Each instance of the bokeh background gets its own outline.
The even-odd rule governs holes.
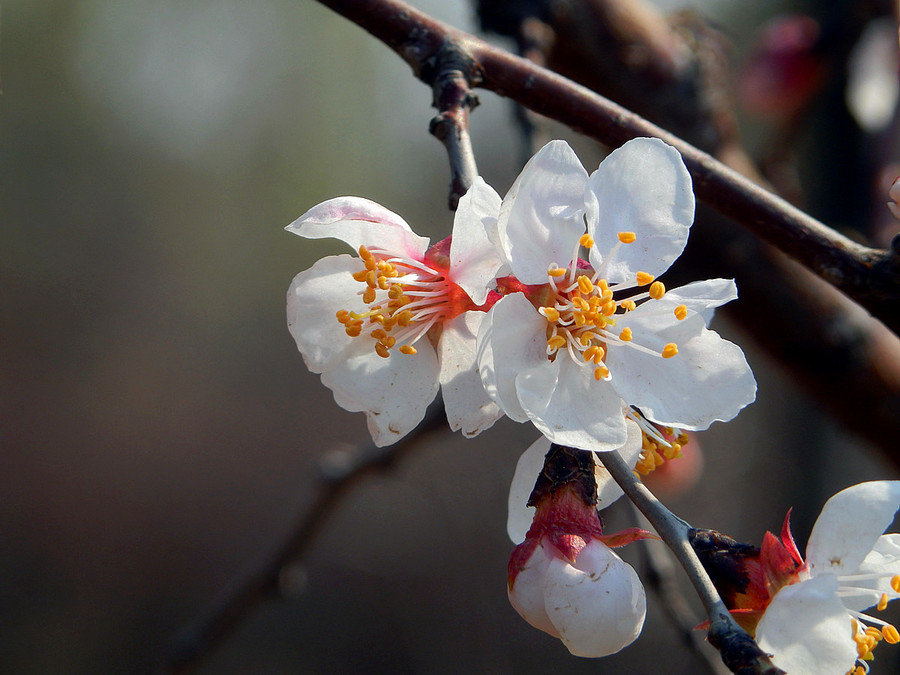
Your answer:
[[[257,567],[288,533],[319,485],[318,459],[328,450],[367,439],[363,415],[343,412],[304,365],[285,326],[284,295],[292,276],[324,255],[343,251],[340,242],[300,240],[282,228],[313,204],[340,194],[367,196],[403,215],[421,233],[442,239],[453,221],[445,203],[449,176],[443,147],[427,133],[431,94],[390,50],[313,0],[158,0],[44,0],[4,3],[0,41],[0,376],[0,673],[160,673],[172,643],[229,586]],[[531,427],[502,421],[472,442],[447,434],[429,440],[388,471],[373,474],[346,496],[292,576],[292,593],[261,606],[203,666],[204,673],[384,673],[698,672],[652,596],[645,634],[622,654],[599,661],[571,658],[559,642],[528,627],[505,598],[507,490],[517,456],[537,437]],[[706,474],[690,492],[673,498],[670,506],[691,522],[755,543],[794,506],[795,533],[803,542],[826,497],[859,480],[897,475],[871,448],[834,425],[750,342],[746,351],[760,383],[758,401],[732,422],[701,434]],[[471,129],[481,174],[503,194],[521,166],[510,104],[482,91]],[[753,3],[719,3],[716,17],[740,57],[750,27],[790,5],[761,0]],[[462,1],[421,0],[413,4],[461,28],[477,30],[472,6]],[[569,133],[587,166],[598,163],[601,150]],[[875,672],[892,673],[897,655],[881,647]],[[634,516],[625,508],[606,516],[612,526],[631,527]],[[748,342],[721,321],[715,328],[735,341]]]

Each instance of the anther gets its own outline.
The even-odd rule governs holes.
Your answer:
[[[655,277],[645,272],[638,271],[636,275],[636,281],[639,286],[643,286],[652,283]]]
[[[658,281],[655,281],[650,285],[649,292],[650,297],[656,300],[661,299],[665,294],[665,287],[663,283]]]
[[[345,325],[350,319],[348,310],[339,310],[336,314],[337,321]]]
[[[600,366],[594,369],[594,376],[595,380],[599,381],[605,378],[609,375],[609,370],[604,366]]]
[[[894,575],[890,581],[891,588],[896,592],[900,593],[900,575]]]
[[[413,313],[409,310],[403,310],[396,316],[397,324],[402,327],[407,327],[411,322],[413,318]]]
[[[364,269],[359,271],[352,274],[353,279],[359,282],[363,282],[365,281],[369,271],[368,269]]]
[[[881,631],[882,635],[887,643],[892,644],[897,644],[900,640],[900,633],[892,624],[888,624],[883,627]]]
[[[374,302],[376,295],[375,289],[369,285],[365,290],[363,294],[363,302],[367,304]]]
[[[382,275],[377,278],[377,282],[378,286],[381,290],[388,290],[390,287],[386,276]]]
[[[559,335],[555,335],[547,340],[548,347],[554,350],[554,351],[566,346],[566,340],[564,336]]]
[[[389,358],[390,354],[388,349],[385,345],[380,342],[376,342],[374,347],[375,351],[380,357],[385,358]]]
[[[359,257],[366,261],[374,259],[374,257],[363,244],[358,248]]]
[[[361,334],[362,330],[362,324],[355,324],[347,325],[345,329],[346,334],[351,337],[357,337]]]
[[[626,311],[634,311],[636,308],[636,303],[630,299],[626,299],[619,302],[619,306]]]
[[[399,299],[403,294],[403,287],[398,284],[392,284],[388,292],[388,297],[393,300]]]
[[[580,245],[586,248],[590,249],[594,245],[594,241],[589,234],[585,233],[580,237],[579,241]]]
[[[594,286],[589,277],[584,275],[580,275],[577,280],[580,289],[582,293],[587,294],[593,292]]]
[[[876,607],[878,611],[884,611],[888,604],[889,599],[887,593],[882,593],[882,594]]]
[[[567,268],[553,267],[547,270],[548,275],[556,278],[564,276],[567,272]]]
[[[386,331],[380,328],[371,331],[370,336],[377,340],[381,340],[387,337]]]
[[[550,322],[555,322],[559,320],[560,316],[559,311],[552,307],[540,307],[539,312]]]
[[[368,270],[366,276],[365,280],[368,286],[374,289],[377,285],[377,272],[374,270]]]
[[[628,326],[622,329],[619,335],[619,339],[626,342],[633,340],[632,331]]]
[[[674,310],[674,314],[678,320],[684,320],[687,315],[687,306],[683,304],[679,304]]]
[[[636,239],[636,235],[634,232],[624,231],[618,233],[618,238],[620,242],[624,244],[628,244],[633,243]]]
[[[411,355],[417,353],[417,350],[411,345],[405,344],[398,348],[400,352],[404,354]]]
[[[678,349],[676,343],[669,343],[664,346],[661,355],[665,359],[673,357],[678,353]]]

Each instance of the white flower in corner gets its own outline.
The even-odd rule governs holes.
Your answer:
[[[868,666],[853,666],[859,658],[861,663],[872,660],[872,651],[882,639],[892,644],[900,641],[896,627],[861,611],[873,607],[882,611],[890,601],[900,597],[900,534],[882,534],[891,523],[900,505],[900,481],[873,481],[849,487],[828,500],[815,524],[809,539],[804,563],[788,535],[788,549],[797,564],[796,571],[783,579],[773,570],[764,571],[771,583],[780,588],[765,609],[756,628],[756,639],[762,650],[773,654],[773,663],[793,675],[860,675],[868,670]]]
[[[450,426],[470,437],[489,427],[503,414],[484,391],[475,364],[475,337],[490,302],[499,298],[491,289],[501,261],[489,240],[487,228],[492,227],[500,204],[499,196],[479,178],[460,202],[455,217],[452,237],[429,248],[429,239],[416,235],[400,216],[369,200],[353,197],[338,197],[315,206],[285,229],[306,238],[337,238],[349,244],[360,256],[341,255],[325,257],[295,277],[287,293],[287,323],[308,368],[320,376],[342,408],[366,413],[370,433],[377,446],[389,445],[403,437],[420,422],[440,385]]]
[[[530,160],[504,199],[498,216],[496,237],[514,279],[497,281],[504,294],[482,322],[478,337],[478,364],[485,387],[509,418],[531,422],[553,442],[587,450],[608,451],[623,446],[627,435],[622,406],[635,406],[651,422],[691,431],[705,429],[715,420],[729,420],[755,398],[756,383],[740,348],[706,328],[715,308],[737,297],[734,281],[721,279],[696,282],[668,292],[655,277],[666,271],[685,247],[695,208],[691,180],[678,152],[658,139],[632,140],[608,156],[590,177],[565,141],[552,141]]]

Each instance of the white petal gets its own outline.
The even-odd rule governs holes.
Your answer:
[[[595,477],[598,487],[598,501],[597,508],[602,509],[606,508],[623,495],[622,490],[602,464],[602,454],[595,468]],[[642,436],[640,428],[633,420],[626,418],[627,442],[617,451],[628,466],[633,468],[637,462],[642,448]]]
[[[814,576],[825,573],[841,575],[851,574],[858,568],[884,531],[891,523],[900,505],[900,481],[872,481],[851,486],[831,497],[824,506],[812,530],[806,550],[810,573]]]
[[[589,254],[592,266],[611,282],[633,281],[637,271],[643,271],[656,276],[665,271],[684,249],[694,214],[694,198],[690,176],[677,150],[657,139],[639,138],[630,141],[609,155],[589,178],[584,200],[589,231],[595,243]],[[618,232],[635,232],[636,242],[621,245],[610,258],[608,254],[618,242]]]
[[[675,305],[684,304],[690,312],[696,312],[701,314],[708,326],[716,308],[738,298],[736,283],[731,279],[711,279],[690,283],[667,292],[665,298]]]
[[[503,200],[497,224],[500,241],[515,276],[524,284],[546,284],[548,267],[552,262],[564,267],[568,265],[579,238],[583,233],[584,190],[587,179],[587,174],[574,152],[564,141],[557,140],[547,144],[530,159]]]
[[[483,385],[488,394],[510,418],[518,422],[524,422],[529,418],[522,408],[516,394],[515,377],[522,368],[529,368],[546,361],[546,320],[520,292],[502,297],[492,308],[480,326],[477,342],[477,353],[478,365]]]
[[[417,236],[400,216],[371,200],[355,197],[338,197],[316,205],[284,229],[306,238],[334,238],[342,240],[356,250],[362,245],[379,247],[392,253],[420,261],[429,244],[428,238]]]
[[[542,545],[538,545],[526,564],[516,577],[512,588],[507,590],[510,602],[515,609],[530,625],[558,638],[560,636],[547,614],[545,604],[545,581],[547,569],[551,559],[551,555]]]
[[[598,540],[591,540],[579,554],[574,567],[562,558],[554,557],[547,568],[545,587],[545,602],[547,614],[558,631],[563,642],[573,655],[587,657],[600,657],[615,653],[631,643],[640,635],[646,612],[646,600],[644,590],[636,572],[610,549]]]
[[[476,362],[476,338],[479,327],[486,314],[479,311],[464,312],[445,324],[438,346],[440,365],[440,382],[447,419],[452,430],[461,430],[464,436],[472,437],[493,425],[503,414],[484,389]]]
[[[501,202],[499,195],[478,176],[472,186],[460,200],[454,220],[450,250],[450,269],[452,280],[464,290],[477,305],[483,305],[496,274],[502,263],[501,257],[489,237],[489,232],[496,228],[496,221]]]
[[[348,255],[321,258],[311,268],[296,275],[287,291],[287,320],[289,331],[294,338],[306,364],[310,371],[318,374],[328,367],[330,362],[359,341],[368,341],[374,347],[367,337],[351,338],[346,334],[344,326],[337,321],[335,314],[340,309],[359,312],[367,311],[359,292],[361,285],[352,278],[351,274],[365,268],[361,261]]]
[[[516,378],[516,388],[522,408],[538,429],[553,442],[585,450],[602,451],[616,450],[626,442],[627,434],[621,400],[609,383],[594,380],[592,367],[574,363],[567,353],[560,352],[554,362],[546,362],[538,367],[523,371]]]
[[[681,321],[674,318],[674,300],[667,295],[663,299],[645,303],[621,318],[616,327],[632,327],[635,343],[660,353],[667,343],[676,343],[679,352],[673,357],[665,359],[625,346],[610,345],[605,361],[612,374],[612,382],[621,397],[629,404],[638,407],[647,418],[654,422],[690,430],[705,430],[713,421],[728,421],[755,399],[756,383],[742,350],[713,331],[706,329],[703,314],[695,314]]]
[[[845,675],[855,663],[857,652],[852,637],[851,617],[836,595],[837,581],[835,577],[827,575],[782,588],[772,601],[758,624],[756,636],[759,647],[773,656],[773,663],[792,675]]]
[[[843,604],[851,610],[862,611],[878,603],[883,593],[887,594],[889,600],[898,599],[898,594],[891,586],[891,577],[900,574],[900,534],[893,533],[880,536],[874,546],[854,574],[863,575],[878,575],[872,579],[856,580],[845,583],[841,597]],[[870,590],[860,592],[854,595],[847,594],[847,585]]]
[[[333,391],[335,400],[341,407],[352,412],[366,412],[369,430],[375,444],[380,447],[394,443],[410,432],[423,419],[426,408],[438,391],[438,360],[434,349],[425,339],[416,342],[417,354],[392,353],[389,358],[381,358],[364,342],[355,353],[345,355],[345,360],[335,361],[330,368],[322,373],[322,382]]]
[[[532,523],[536,509],[527,504],[536,482],[543,469],[544,460],[552,442],[542,436],[528,448],[520,457],[517,463],[510,489],[508,505],[507,533],[515,545],[523,542]]]

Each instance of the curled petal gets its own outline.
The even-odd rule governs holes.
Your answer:
[[[548,616],[545,601],[545,586],[548,567],[553,556],[552,547],[548,549],[541,544],[535,547],[534,551],[523,568],[517,574],[512,585],[508,589],[508,595],[510,602],[515,609],[530,625],[559,639],[560,635]]]
[[[891,523],[900,505],[900,481],[871,481],[849,487],[833,496],[826,502],[811,532],[806,551],[810,573],[814,576],[827,573],[842,575],[854,573],[875,545],[880,536]]]
[[[476,364],[476,335],[486,313],[478,311],[470,311],[460,315],[445,324],[438,346],[440,362],[440,382],[447,418],[452,430],[461,430],[464,436],[473,437],[493,425],[503,414],[484,389]]]
[[[760,648],[773,655],[774,664],[792,675],[845,675],[855,663],[857,652],[852,636],[851,617],[837,595],[837,578],[831,575],[826,575],[782,588],[776,595],[763,615],[757,627],[756,638]]]
[[[562,558],[554,557],[547,567],[544,598],[547,615],[566,646],[573,655],[587,657],[601,657],[615,653],[630,644],[640,635],[646,612],[646,602],[644,590],[635,571],[614,552],[598,540],[592,539],[578,555],[574,567]]]
[[[472,186],[460,200],[454,221],[450,251],[450,268],[453,281],[467,293],[476,305],[482,305],[486,301],[489,289],[502,263],[502,259],[489,238],[489,233],[496,228],[496,221],[501,202],[499,195],[480,177],[476,177]]]
[[[334,238],[342,240],[356,251],[361,245],[375,246],[398,255],[421,260],[429,244],[428,238],[417,236],[403,218],[373,201],[356,197],[337,197],[316,205],[284,229],[306,238]]]
[[[583,195],[587,174],[574,152],[564,141],[556,140],[547,144],[529,160],[504,199],[499,213],[497,225],[500,243],[516,277],[524,284],[546,283],[546,273],[551,262],[565,266],[570,260],[579,238],[584,231],[583,214]]]
[[[380,447],[395,443],[415,428],[423,418],[427,407],[438,391],[438,360],[434,349],[425,339],[416,344],[417,354],[393,354],[388,358],[379,357],[366,342],[344,353],[344,359],[334,362],[330,368],[322,373],[322,382],[333,391],[336,403],[350,412],[365,412],[369,430],[375,444]]]
[[[590,252],[590,261],[593,267],[611,282],[633,281],[636,273],[642,271],[656,276],[664,272],[683,251],[694,216],[694,200],[691,178],[677,150],[657,139],[639,138],[630,141],[609,155],[589,178],[584,198],[588,229],[595,243]],[[618,246],[618,233],[627,231],[636,233],[635,243]]]
[[[543,469],[544,459],[552,443],[548,439],[542,437],[536,441],[522,454],[517,462],[509,493],[508,508],[507,533],[514,544],[519,544],[523,542],[532,523],[536,509],[527,504],[536,482]]]

